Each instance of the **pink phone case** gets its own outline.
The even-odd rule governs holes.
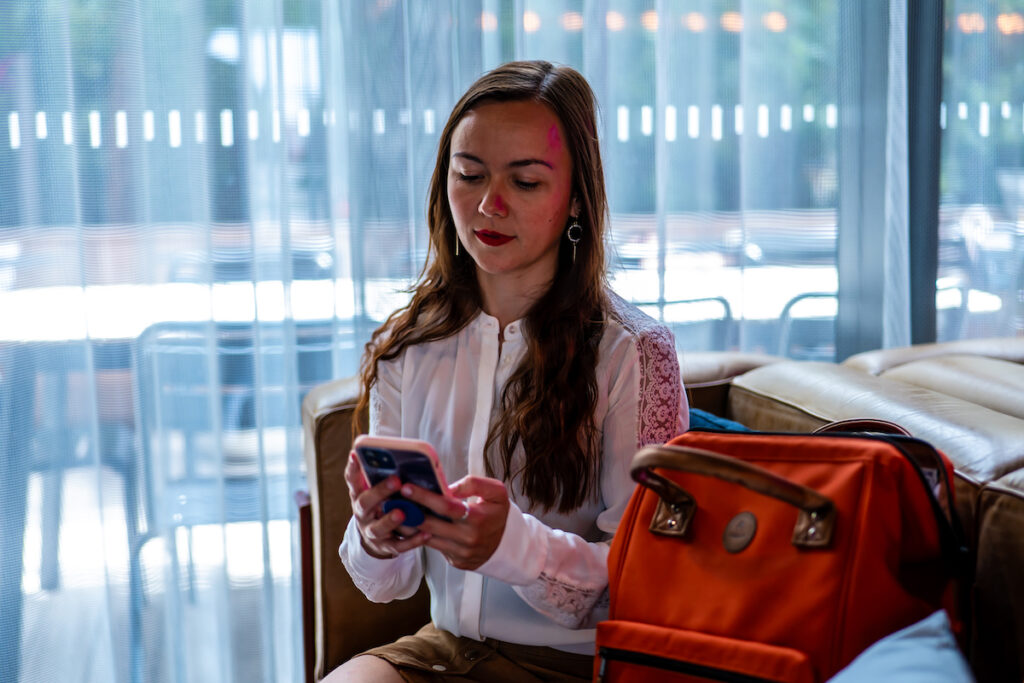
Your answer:
[[[359,460],[368,483],[372,486],[392,475],[397,475],[403,483],[411,483],[441,495],[447,495],[448,487],[436,453],[430,444],[421,440],[398,437],[381,437],[362,435],[355,440],[353,447]],[[403,497],[399,492],[395,492],[382,506],[385,513],[396,508],[401,509],[405,515],[404,526],[419,526],[427,514],[438,516],[430,510]]]

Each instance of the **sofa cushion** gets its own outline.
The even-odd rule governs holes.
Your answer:
[[[960,355],[945,355],[910,362],[893,368],[882,373],[882,377],[927,388],[990,408],[996,411],[1024,419],[1024,365],[984,356]]]
[[[868,351],[851,356],[842,364],[876,376],[891,368],[916,360],[951,354],[984,356],[1024,364],[1024,337],[1003,337],[1005,338],[970,339],[942,342]]]
[[[877,418],[897,422],[914,436],[928,441],[947,454],[959,472],[981,483],[991,481],[1024,466],[1024,420],[1019,419],[961,399],[924,388],[869,375],[849,367],[820,362],[790,361],[760,367],[735,379],[729,398],[729,417],[751,428],[766,431],[811,431],[828,422],[851,418]]]

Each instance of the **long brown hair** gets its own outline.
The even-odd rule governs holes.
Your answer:
[[[600,432],[593,418],[597,399],[596,367],[606,311],[604,234],[607,213],[603,169],[599,149],[595,97],[587,81],[574,69],[541,61],[509,62],[485,74],[472,85],[455,106],[442,133],[430,188],[427,214],[430,243],[426,266],[412,289],[411,303],[393,313],[373,334],[366,347],[361,370],[362,388],[358,409],[366,409],[370,390],[378,378],[378,362],[397,358],[406,347],[453,336],[470,322],[482,305],[474,262],[464,249],[458,257],[454,252],[456,230],[446,194],[452,135],[466,113],[482,103],[530,100],[545,104],[559,117],[572,159],[572,195],[578,203],[582,236],[572,257],[572,246],[563,237],[553,284],[528,311],[524,320],[527,353],[502,390],[500,418],[488,435],[487,452],[497,443],[502,478],[516,481],[531,502],[545,510],[572,511],[597,495],[601,451]],[[513,471],[513,452],[520,442],[526,455],[520,469]],[[488,474],[495,477],[494,466],[487,457]]]

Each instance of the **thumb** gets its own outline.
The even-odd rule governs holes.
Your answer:
[[[448,488],[453,497],[466,498],[477,496],[484,501],[498,503],[502,503],[508,500],[508,495],[505,483],[496,479],[473,475],[469,475],[457,481]]]

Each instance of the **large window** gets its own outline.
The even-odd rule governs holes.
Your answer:
[[[832,358],[836,235],[837,21],[835,5],[628,2],[347,3],[329,8],[314,2],[148,6],[138,14],[115,5],[8,3],[4,50],[2,193],[0,256],[9,309],[31,319],[43,287],[55,287],[45,304],[63,313],[9,328],[5,338],[136,337],[153,322],[213,318],[339,318],[351,332],[338,374],[355,371],[359,341],[397,305],[425,258],[424,200],[441,127],[456,96],[484,68],[511,58],[545,58],[572,64],[589,76],[599,96],[612,221],[613,281],[622,294],[675,326],[680,350],[744,348],[803,357]],[[132,31],[107,30],[126,23]]]
[[[943,71],[941,198],[940,211],[940,275],[937,297],[940,338],[1020,335],[1024,329],[1024,100],[1021,96],[1021,85],[1024,81],[1024,2],[979,3],[949,0],[946,5]]]

